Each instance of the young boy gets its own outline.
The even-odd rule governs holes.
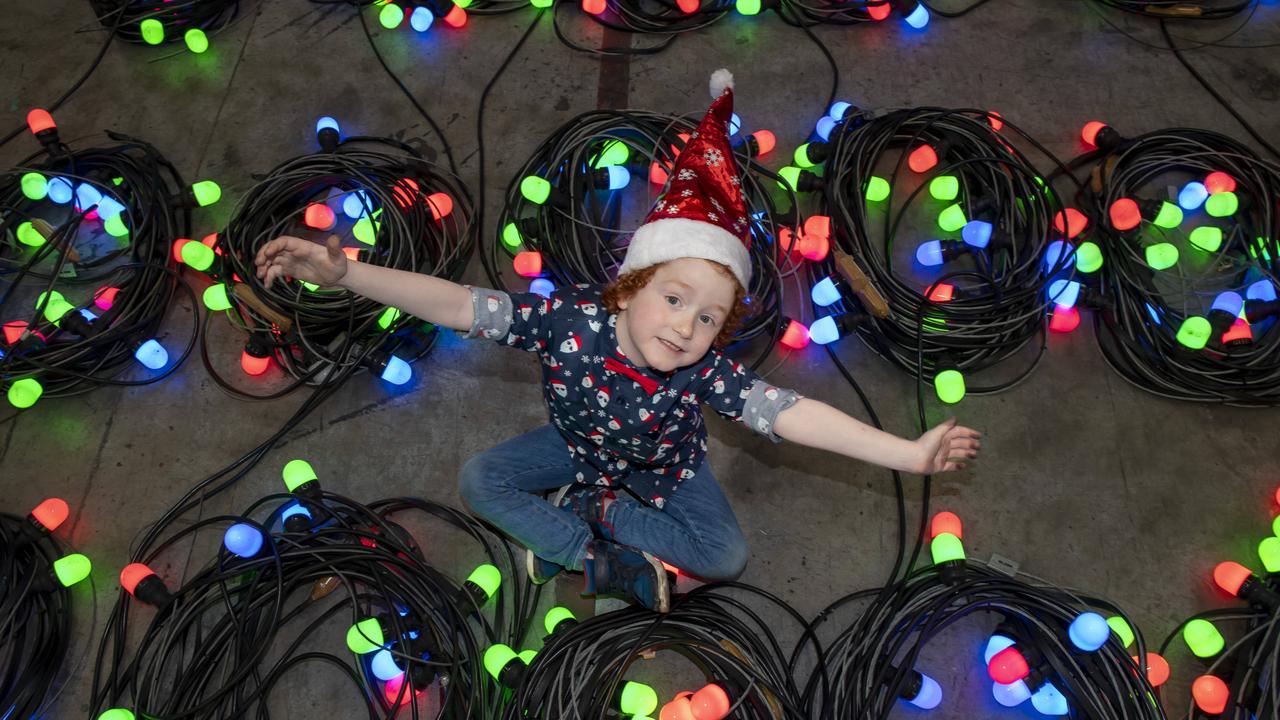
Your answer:
[[[913,442],[879,431],[828,405],[773,386],[720,352],[744,314],[752,264],[746,246],[747,214],[726,132],[732,109],[732,77],[722,70],[712,76],[712,106],[676,162],[667,191],[634,235],[616,281],[607,287],[583,285],[558,289],[550,297],[465,287],[443,279],[349,261],[333,237],[325,247],[287,235],[267,243],[257,255],[258,276],[268,285],[282,276],[345,288],[433,323],[539,354],[551,424],[509,440],[471,459],[462,470],[459,493],[473,510],[527,547],[528,575],[533,582],[544,582],[564,568],[584,572],[584,594],[621,594],[661,613],[669,609],[670,591],[663,561],[704,580],[736,579],[747,563],[746,543],[736,519],[705,460],[707,445],[701,405],[734,419],[777,442],[786,439],[902,471],[926,474],[959,469],[980,450],[980,433],[947,420]],[[560,488],[553,502],[543,496]]]

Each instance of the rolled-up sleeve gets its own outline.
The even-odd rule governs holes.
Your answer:
[[[709,369],[701,380],[698,396],[701,403],[720,414],[740,422],[749,428],[776,443],[783,439],[774,432],[777,415],[794,404],[802,397],[795,391],[770,384],[753,371],[717,352]]]
[[[529,351],[541,351],[548,347],[552,323],[549,300],[539,295],[530,293],[511,293],[487,288],[469,287],[474,315],[471,327],[462,337],[469,338],[482,338]]]

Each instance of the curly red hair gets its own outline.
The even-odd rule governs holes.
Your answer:
[[[649,283],[663,263],[659,263],[648,267],[625,273],[606,286],[603,295],[603,303],[609,312],[616,314],[620,311],[619,302],[628,300]],[[734,289],[733,303],[723,324],[713,343],[714,347],[721,348],[728,344],[749,312],[746,302],[746,291],[727,266],[713,261],[707,261],[723,275],[732,281]]]

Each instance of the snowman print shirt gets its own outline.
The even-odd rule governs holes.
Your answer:
[[[696,364],[665,373],[635,366],[620,349],[615,331],[617,316],[609,313],[602,302],[603,285],[579,285],[557,289],[550,297],[470,287],[475,319],[466,337],[491,339],[503,345],[538,353],[542,366],[544,393],[552,422],[564,439],[573,461],[576,483],[616,487],[661,510],[681,482],[692,477],[706,459],[707,435],[701,411],[702,404],[779,443],[781,439],[772,431],[777,415],[800,399],[796,392],[770,385],[752,371],[713,348]]]

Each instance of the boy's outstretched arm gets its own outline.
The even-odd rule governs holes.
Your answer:
[[[964,467],[969,459],[976,458],[981,447],[979,431],[957,425],[953,418],[933,428],[916,440],[904,439],[872,427],[827,404],[807,398],[802,398],[779,414],[774,425],[774,432],[785,439],[804,445],[834,452],[856,459],[893,469],[922,475],[955,470]]]

